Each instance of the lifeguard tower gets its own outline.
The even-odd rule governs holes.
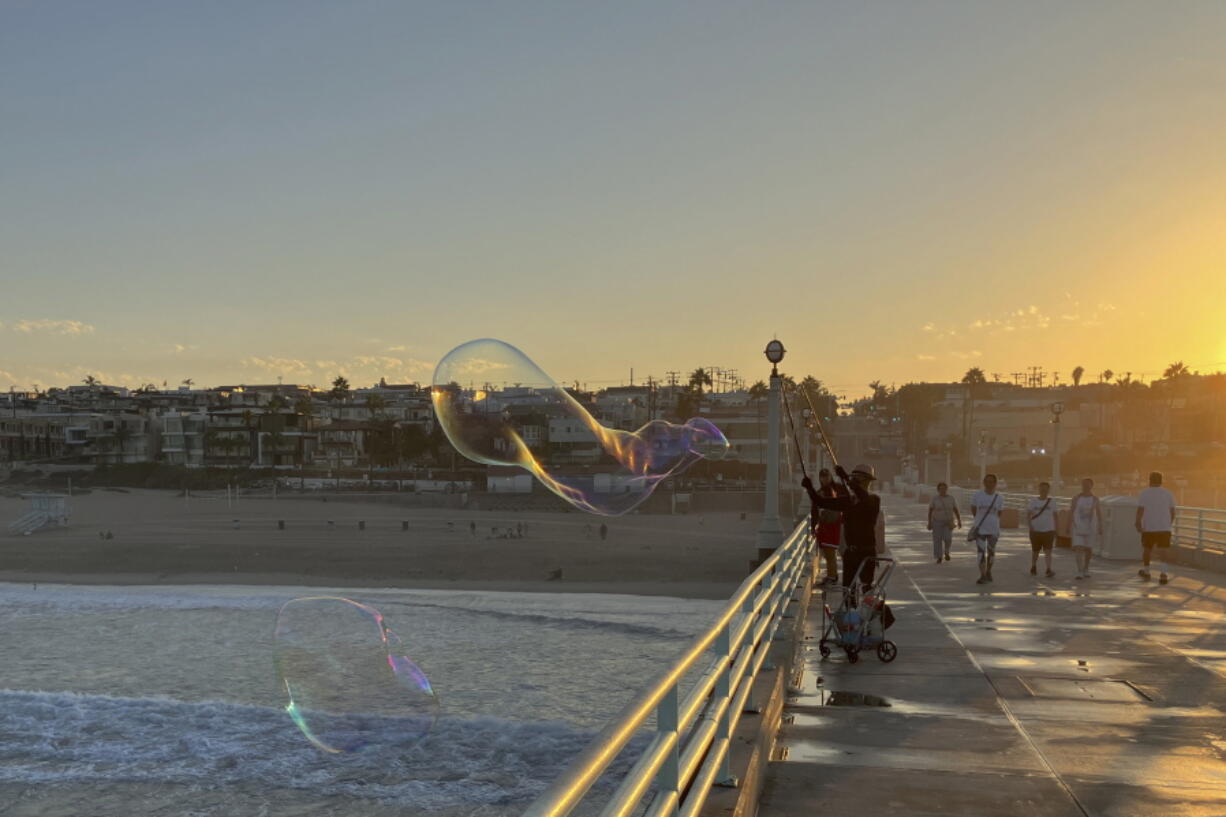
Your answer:
[[[8,525],[9,532],[14,535],[29,535],[38,530],[53,526],[59,527],[67,526],[69,518],[69,496],[62,494],[24,494],[23,498],[29,500],[30,508],[27,513]]]

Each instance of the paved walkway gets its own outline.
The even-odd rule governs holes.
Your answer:
[[[972,547],[956,535],[952,562],[934,564],[920,504],[887,497],[890,548],[900,563],[888,591],[898,621],[888,632],[900,649],[896,662],[884,664],[868,652],[853,666],[839,650],[823,661],[817,649],[821,611],[810,610],[804,689],[789,700],[776,757],[769,770],[760,813],[765,817],[880,817],[936,815],[1060,817],[1206,817],[1226,814],[1226,577],[1177,567],[1172,584],[1141,583],[1134,564],[1095,562],[1090,580],[1074,582],[1072,553],[1057,548],[1054,579],[1031,578],[1025,531],[1005,531],[991,585],[978,586]]]

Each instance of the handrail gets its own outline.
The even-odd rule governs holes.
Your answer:
[[[633,811],[654,781],[658,790],[645,815],[694,814],[706,798],[711,785],[732,780],[727,767],[728,748],[756,676],[766,660],[770,644],[813,553],[814,543],[807,524],[802,523],[737,589],[712,625],[696,638],[677,661],[627,705],[568,766],[541,796],[524,812],[523,817],[562,817],[571,813],[647,720],[656,714],[656,733],[602,810],[602,817],[623,817]],[[683,701],[679,698],[681,681],[714,645],[718,654]]]

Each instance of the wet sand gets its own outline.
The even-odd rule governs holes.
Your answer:
[[[476,511],[420,508],[332,499],[242,499],[230,507],[224,497],[186,500],[165,491],[97,492],[71,498],[71,525],[22,536],[8,535],[7,524],[26,512],[25,500],[0,498],[0,581],[99,584],[236,584],[381,587],[549,592],[591,592],[724,599],[747,574],[755,552],[756,515],[635,515],[606,519],[575,513]],[[523,538],[498,538],[503,532],[524,525]],[[608,539],[598,537],[601,521],[609,526]]]

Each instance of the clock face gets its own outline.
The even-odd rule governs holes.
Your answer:
[[[782,343],[777,340],[772,340],[766,348],[766,356],[770,362],[775,363],[781,361],[785,350]]]

